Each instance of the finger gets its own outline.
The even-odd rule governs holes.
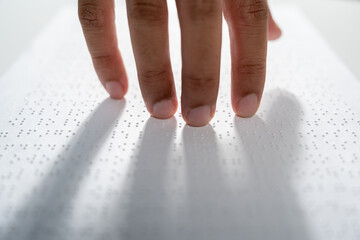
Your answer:
[[[78,0],[78,13],[81,24],[88,48],[89,49],[96,72],[101,82],[112,98],[120,99],[124,96],[128,88],[128,83],[125,68],[118,47],[115,25],[114,0]]]
[[[133,49],[137,67],[137,71],[141,90],[148,111],[156,118],[170,118],[175,112],[177,108],[177,103],[169,52],[168,21],[168,13],[166,0],[127,0],[127,5],[129,24]]]
[[[229,27],[230,37],[232,69],[232,105],[236,114],[242,117],[249,117],[255,114],[258,108],[264,87],[266,70],[267,40],[268,14],[268,9],[266,0],[223,0],[224,15]]]
[[[274,20],[271,13],[270,8],[268,11],[268,40],[275,40],[279,38],[280,38],[281,34],[282,34],[281,30],[277,24]]]
[[[182,114],[185,120],[189,125],[196,126],[202,126],[207,124],[212,118],[215,112],[219,81],[220,66],[221,44],[222,12],[220,0],[176,0],[181,29],[182,57]]]

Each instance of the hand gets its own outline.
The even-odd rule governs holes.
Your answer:
[[[258,108],[264,87],[266,68],[267,40],[280,37],[281,31],[272,18],[266,0],[176,0],[181,30],[182,56],[182,88],[181,105],[183,118],[190,126],[204,126],[214,117],[219,84],[222,23],[223,12],[230,31],[232,69],[232,103],[233,109],[238,116],[249,117],[255,114]],[[127,0],[127,10],[131,37],[141,91],[147,108],[151,115],[156,118],[171,118],[176,111],[177,101],[169,53],[168,22],[167,0]],[[118,99],[123,98],[128,88],[128,82],[123,62],[118,47],[115,24],[114,0],[78,0],[79,17],[96,72],[101,82],[112,98]]]

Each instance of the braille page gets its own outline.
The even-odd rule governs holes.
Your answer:
[[[124,6],[120,3],[117,17],[119,41],[130,83],[129,91],[124,100],[109,100],[94,72],[74,7],[62,11],[48,25],[27,51],[0,80],[0,240],[7,240],[83,240],[113,239],[138,240],[144,239],[229,240],[235,239],[308,240],[360,240],[360,84],[342,64],[298,9],[291,7],[275,7],[274,15],[283,29],[283,38],[269,44],[267,81],[261,106],[257,114],[252,118],[244,119],[235,116],[230,105],[230,72],[229,43],[226,24],[224,28],[221,81],[216,114],[210,124],[199,129],[186,126],[179,112],[170,120],[157,120],[149,117],[139,91],[128,31]],[[172,63],[179,96],[181,60],[178,22],[173,3],[170,3],[170,30]]]

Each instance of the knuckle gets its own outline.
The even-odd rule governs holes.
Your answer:
[[[209,19],[212,19],[221,17],[221,6],[218,1],[210,0],[198,0],[196,1],[190,1],[187,5],[187,9],[186,9],[189,14],[190,20],[193,21],[205,21]]]
[[[93,62],[97,69],[101,70],[108,69],[112,66],[115,60],[115,56],[112,54],[97,54],[99,55],[94,55],[92,58]]]
[[[145,22],[149,23],[154,22],[158,23],[161,22],[166,22],[167,20],[167,8],[165,3],[164,5],[161,1],[157,0],[128,0],[127,6],[128,10],[128,15],[130,19],[141,22]]]
[[[203,92],[208,92],[212,89],[217,89],[218,87],[219,82],[217,78],[213,76],[207,76],[189,75],[184,75],[183,78],[183,87],[187,88],[188,89]]]
[[[159,69],[155,70],[145,70],[139,73],[139,79],[142,85],[149,88],[154,89],[162,89],[165,87],[166,83],[170,82],[169,80],[171,77],[171,73],[172,72],[167,69]]]
[[[236,70],[237,70],[239,74],[249,76],[250,81],[252,79],[255,81],[259,80],[261,76],[262,76],[265,74],[266,70],[266,60],[264,59],[260,59],[260,60],[245,62],[247,63],[242,63],[238,64]]]
[[[261,24],[268,19],[268,6],[266,1],[264,0],[245,0],[243,1],[236,1],[238,2],[235,6],[235,11],[232,11],[235,19],[245,23],[245,24],[252,25]]]
[[[79,1],[79,5],[78,12],[79,19],[84,30],[91,31],[102,29],[105,25],[105,14],[104,9],[103,9],[97,4],[90,0],[82,0],[84,1]]]

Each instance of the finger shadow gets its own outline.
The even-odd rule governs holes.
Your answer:
[[[99,104],[90,116],[86,120],[72,139],[66,146],[65,150],[59,154],[55,164],[49,169],[48,173],[36,189],[36,194],[30,197],[26,202],[20,214],[10,226],[3,236],[7,239],[12,239],[25,240],[29,239],[44,240],[54,239],[58,240],[63,239],[67,239],[71,234],[72,226],[69,226],[67,220],[72,210],[72,204],[76,197],[78,189],[80,189],[84,178],[94,162],[97,158],[98,151],[100,150],[110,134],[116,121],[120,118],[126,104],[125,100],[118,101],[108,98]]]
[[[299,158],[299,141],[298,136],[301,107],[296,98],[296,97],[285,91],[279,90],[268,93],[272,103],[269,108],[271,112],[266,115],[265,121],[259,117],[255,116],[249,119],[244,119],[237,117],[234,118],[234,123],[237,133],[246,156],[244,160],[246,168],[247,182],[247,187],[241,190],[242,194],[240,202],[239,209],[247,219],[243,219],[242,235],[247,239],[272,239],[276,240],[295,239],[304,240],[311,239],[302,208],[296,193],[294,183],[294,174],[297,169],[297,161]]]
[[[184,211],[181,217],[181,228],[179,228],[180,239],[229,239],[229,217],[227,214],[227,209],[229,205],[228,196],[228,190],[225,184],[221,170],[222,166],[216,137],[216,133],[210,125],[199,128],[194,128],[187,126],[184,127],[183,134],[186,180]]]
[[[173,223],[172,215],[168,212],[171,202],[169,199],[169,165],[172,160],[169,157],[177,124],[175,118],[165,120],[161,120],[150,118],[146,123],[139,147],[139,150],[130,169],[130,179],[129,177],[130,186],[128,192],[129,198],[125,216],[125,221],[122,227],[123,229],[121,236],[125,239],[130,240],[155,239],[159,240],[164,239],[169,239],[171,227]]]

